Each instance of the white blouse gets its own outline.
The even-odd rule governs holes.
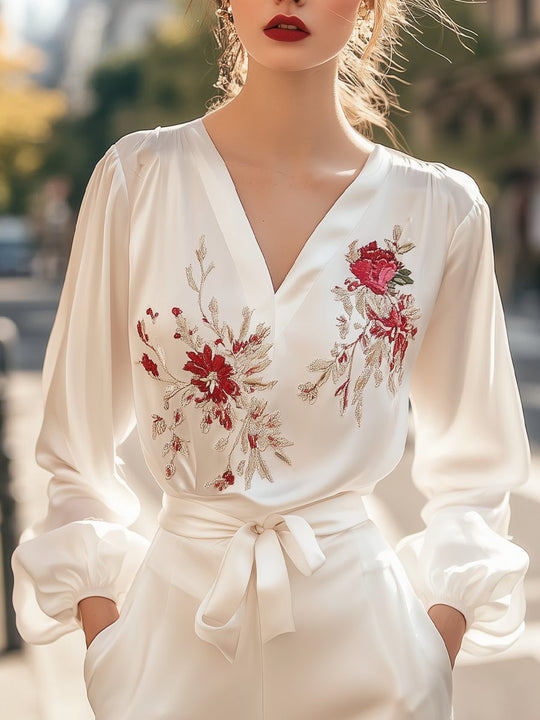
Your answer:
[[[312,233],[277,292],[230,175],[201,118],[174,126],[129,134],[110,147],[93,172],[79,214],[68,271],[44,363],[45,414],[35,457],[50,474],[48,516],[24,532],[11,560],[15,578],[14,601],[19,631],[27,642],[46,643],[80,627],[77,603],[84,597],[101,594],[121,604],[148,547],[148,541],[128,528],[139,514],[139,500],[126,483],[116,449],[136,425],[146,463],[167,499],[193,500],[238,518],[261,516],[348,492],[367,494],[400,462],[406,440],[410,398],[415,424],[414,482],[427,498],[421,514],[425,529],[403,538],[395,548],[424,607],[443,602],[462,611],[468,623],[462,649],[477,655],[498,652],[513,643],[525,627],[523,580],[530,558],[509,536],[509,493],[528,480],[530,453],[494,269],[489,209],[477,186],[468,174],[376,144],[364,168],[334,203]]]

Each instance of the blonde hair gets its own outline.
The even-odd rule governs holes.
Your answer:
[[[391,84],[391,80],[401,80],[394,72],[403,72],[404,68],[396,61],[396,57],[406,60],[398,49],[401,45],[401,31],[415,36],[415,31],[421,32],[417,15],[426,15],[436,19],[456,33],[459,39],[471,36],[444,11],[438,0],[374,0],[372,31],[367,38],[355,29],[338,57],[338,86],[340,103],[351,126],[368,137],[373,137],[373,126],[381,127],[393,143],[397,145],[396,128],[388,118],[392,109],[402,110],[397,93]],[[222,95],[212,97],[207,104],[208,110],[214,110],[232,100],[242,88],[247,74],[247,53],[238,36],[233,22],[227,16],[218,19],[212,28],[220,54],[218,60],[219,75],[214,87],[221,91]],[[209,0],[216,8],[228,6],[220,0]]]

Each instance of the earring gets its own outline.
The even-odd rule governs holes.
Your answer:
[[[232,13],[232,9],[230,5],[224,6],[222,5],[216,9],[215,14],[219,17],[225,20],[225,19],[233,23],[234,21],[233,15]]]
[[[359,7],[359,13],[357,17],[357,31],[360,39],[364,45],[368,43],[372,35],[374,27],[374,18],[375,16],[374,9],[369,6],[366,0],[361,0]]]

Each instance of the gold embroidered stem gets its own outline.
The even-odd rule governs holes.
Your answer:
[[[174,338],[182,341],[191,349],[186,352],[188,359],[181,369],[190,373],[190,381],[182,381],[169,370],[163,349],[151,342],[143,320],[136,323],[139,337],[152,354],[145,353],[139,361],[151,379],[165,383],[164,408],[168,410],[170,399],[181,393],[181,406],[196,404],[202,411],[200,427],[205,434],[217,426],[226,432],[214,442],[214,450],[222,451],[229,446],[226,469],[216,478],[205,484],[221,491],[234,483],[236,476],[244,477],[246,491],[250,489],[253,476],[257,471],[263,479],[273,482],[269,467],[262,454],[270,447],[279,461],[290,464],[290,460],[283,452],[283,448],[294,444],[281,436],[279,411],[266,412],[267,401],[261,401],[253,394],[267,391],[276,385],[276,380],[264,381],[261,374],[271,363],[267,352],[273,347],[266,340],[270,334],[270,328],[259,322],[253,332],[249,333],[253,310],[243,307],[239,334],[235,335],[231,326],[225,322],[220,326],[218,300],[213,296],[208,305],[209,316],[203,309],[203,290],[208,277],[215,266],[213,262],[205,265],[207,250],[203,234],[196,253],[200,271],[200,282],[196,281],[191,264],[186,267],[187,284],[197,295],[197,302],[204,326],[208,326],[215,339],[204,340],[197,326],[192,326],[178,306],[170,310],[177,321]],[[174,422],[168,425],[161,416],[153,415],[152,427],[154,439],[169,429],[172,434],[171,441],[164,446],[164,455],[173,453],[165,470],[168,478],[175,472],[174,458],[177,452],[187,453],[187,445],[173,430],[185,419],[178,407],[174,412]],[[159,314],[148,307],[146,312],[154,323]],[[234,465],[234,453],[241,453],[245,456]],[[231,447],[228,440],[234,438]]]

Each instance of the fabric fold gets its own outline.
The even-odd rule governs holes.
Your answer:
[[[147,539],[128,529],[140,513],[140,501],[126,481],[122,462],[116,450],[135,426],[131,362],[128,340],[130,202],[122,163],[117,147],[113,144],[97,164],[87,186],[75,228],[70,259],[43,367],[44,416],[36,446],[36,462],[49,473],[47,515],[23,531],[12,557],[14,580],[13,603],[19,630],[25,641],[44,644],[80,627],[77,601],[93,594],[108,597],[121,604],[147,548]]]
[[[16,549],[12,556],[12,567],[15,577],[13,600],[18,612],[16,617],[18,630],[23,638],[30,643],[43,644],[53,641],[62,635],[82,627],[77,606],[80,600],[93,595],[110,598],[121,608],[127,592],[146,554],[149,544],[146,538],[120,525],[92,520],[84,520],[70,523],[37,537],[25,540]]]
[[[436,602],[451,605],[463,613],[467,624],[462,649],[475,655],[493,654],[511,646],[523,631],[525,608],[523,582],[530,556],[509,536],[510,492],[529,480],[530,452],[521,403],[509,347],[500,295],[495,274],[489,209],[477,186],[471,209],[456,230],[450,242],[444,276],[413,371],[410,397],[415,429],[415,448],[411,479],[428,500],[420,512],[426,528],[401,539],[395,548],[417,593],[427,609]]]
[[[299,571],[306,576],[313,574],[326,561],[316,536],[325,536],[351,528],[368,519],[360,496],[345,493],[281,513],[271,513],[263,518],[247,520],[225,514],[201,502],[164,495],[158,523],[166,530],[185,537],[204,539],[230,538],[213,582],[197,608],[195,619],[195,632],[203,640],[216,646],[231,664],[236,656],[245,610],[245,603],[252,573],[256,573],[255,589],[259,610],[261,637],[263,643],[283,633],[295,631],[290,584],[285,554]]]

